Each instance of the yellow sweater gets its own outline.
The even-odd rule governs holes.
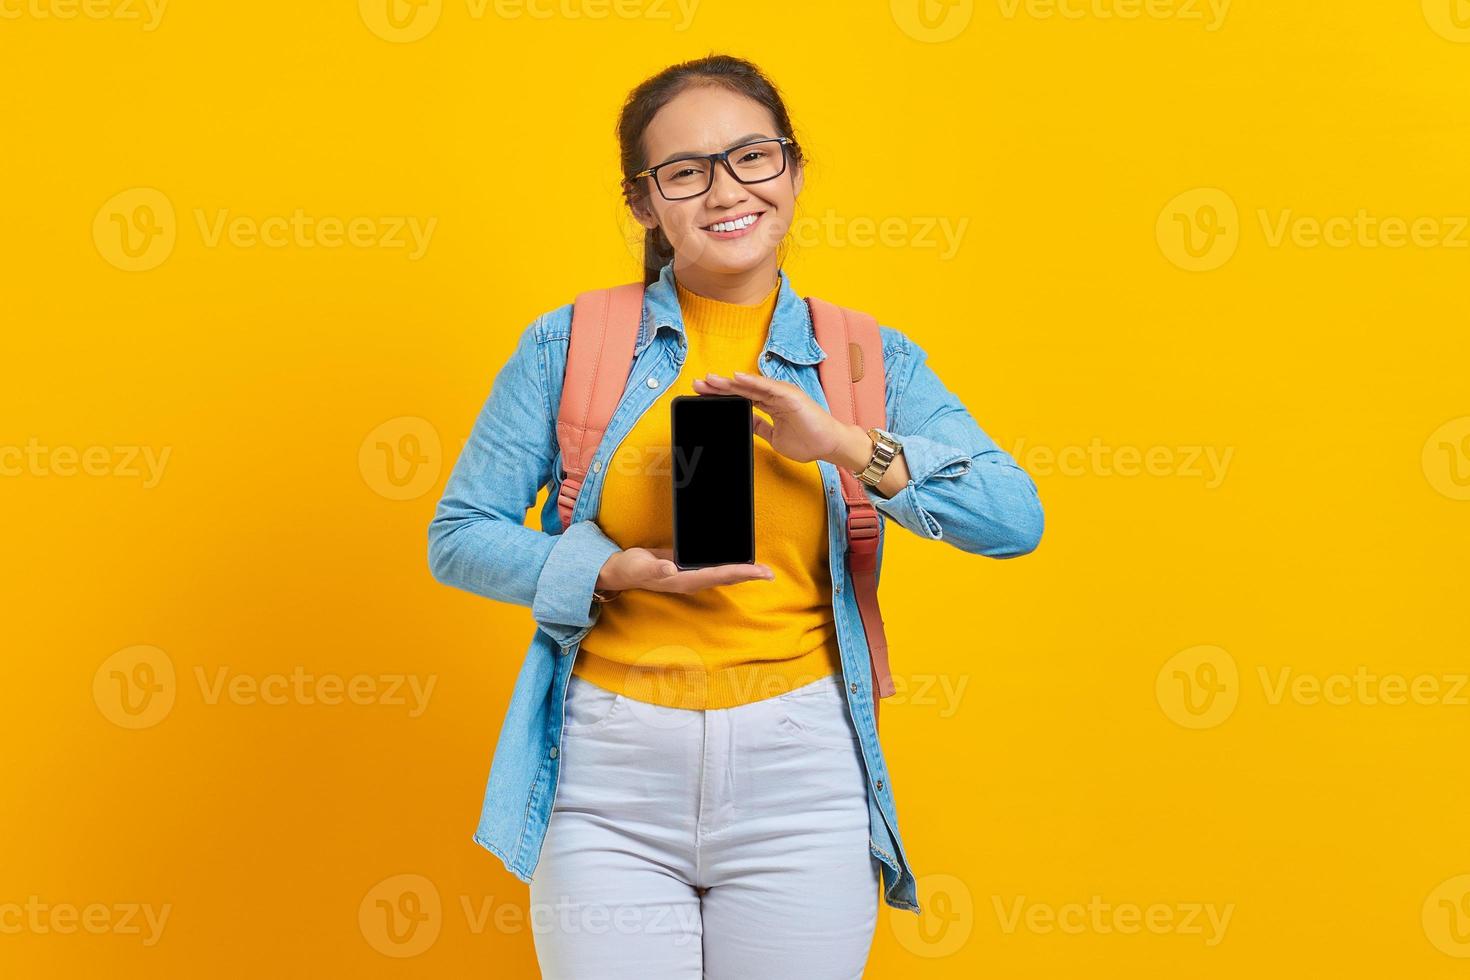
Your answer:
[[[756,561],[771,567],[776,578],[708,588],[687,594],[630,589],[602,607],[597,623],[584,638],[572,673],[636,700],[683,708],[722,708],[767,698],[841,671],[832,606],[825,494],[817,463],[797,463],[774,452],[758,435],[754,437]],[[676,283],[689,348],[679,375],[633,427],[608,464],[597,523],[619,547],[672,548],[671,399],[696,393],[691,382],[711,371],[730,378],[736,370],[759,375],[757,361],[766,341],[780,283],[756,306],[726,303],[695,294]]]

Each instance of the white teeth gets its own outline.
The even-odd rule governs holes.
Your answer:
[[[743,218],[728,222],[720,222],[710,226],[710,230],[719,232],[736,230],[747,227],[755,222],[758,215],[753,214]]]

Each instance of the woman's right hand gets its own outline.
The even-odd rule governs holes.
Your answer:
[[[672,548],[650,549],[635,547],[613,554],[603,565],[595,585],[599,591],[637,589],[675,593],[690,593],[707,588],[755,580],[774,580],[774,574],[770,567],[757,563],[734,563],[681,571],[674,562]]]

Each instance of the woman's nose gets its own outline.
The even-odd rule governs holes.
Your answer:
[[[712,185],[708,193],[708,200],[712,203],[736,203],[745,196],[744,186],[733,175],[727,167],[721,164],[716,164]]]

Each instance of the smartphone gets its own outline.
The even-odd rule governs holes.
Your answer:
[[[755,562],[753,403],[740,395],[685,395],[672,398],[671,407],[674,562],[682,569]]]

